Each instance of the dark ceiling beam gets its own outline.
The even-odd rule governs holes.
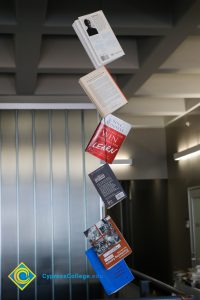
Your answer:
[[[153,12],[146,14],[132,8],[132,10],[123,11],[117,12],[113,11],[109,14],[105,14],[112,28],[116,35],[125,36],[138,36],[142,35],[149,36],[155,35],[156,36],[165,35],[169,32],[172,27],[172,21],[171,14],[165,12],[155,13]],[[77,11],[66,13],[63,19],[63,13],[58,13],[49,17],[44,25],[43,30],[43,34],[70,35],[75,35],[72,25],[73,21],[82,14]]]
[[[0,33],[3,34],[12,34],[16,33],[17,29],[17,26],[12,24],[13,25],[8,24],[10,25],[6,24],[0,24]]]
[[[92,103],[86,95],[49,95],[51,96],[45,95],[0,95],[0,103]]]
[[[131,26],[129,27],[121,26],[112,27],[114,31],[117,36],[134,36],[132,37],[144,35],[145,36],[158,36],[167,35],[172,28],[172,24],[166,24],[166,26],[156,26],[156,25],[151,27],[147,25],[148,26],[142,26],[142,23],[141,26]],[[43,34],[60,35],[65,35],[76,36],[71,25],[71,24],[67,26],[57,25],[55,23],[55,27],[54,25],[46,26],[43,27]]]
[[[15,73],[16,69],[15,67],[0,67],[0,74],[3,74],[8,73],[6,74],[11,73],[11,74]]]
[[[45,21],[46,10],[47,4],[47,0],[16,0],[16,14],[18,26],[18,30],[15,37],[16,64],[16,86],[17,94],[33,94],[36,85],[37,77],[37,68],[39,60],[42,37],[42,27]]]
[[[93,70],[91,67],[85,68],[53,68],[49,67],[51,68],[39,68],[38,71],[39,74],[64,74],[69,75],[73,74],[74,75],[78,75],[82,76],[92,71]],[[109,66],[111,65],[108,65],[109,69],[109,72],[112,74],[118,74],[123,76],[124,74],[126,75],[135,74],[138,70],[137,68],[133,69],[124,67],[114,68]],[[13,72],[13,69],[4,69],[0,68],[0,73],[4,72],[4,70],[8,70],[8,72]]]
[[[172,30],[164,37],[160,38],[152,38],[142,39],[138,42],[140,66],[141,66],[140,70],[134,75],[130,77],[128,81],[124,84],[123,91],[127,97],[133,96],[137,91],[151,75],[157,71],[160,66],[175,50],[184,40],[187,36],[191,34],[197,26],[199,22],[200,18],[200,0],[195,0],[197,1],[193,1],[189,8],[185,9],[182,16],[176,21],[174,26]],[[123,81],[121,84],[123,85]]]

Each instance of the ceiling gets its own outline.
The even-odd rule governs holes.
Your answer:
[[[119,40],[126,55],[108,66],[117,82],[127,97],[129,103],[115,113],[137,127],[163,127],[200,104],[200,0],[123,0],[92,0],[77,1],[49,0],[1,0],[0,5],[0,109],[31,108],[54,108],[58,109],[95,108],[79,86],[78,81],[80,77],[93,70],[91,63],[74,32],[72,26],[73,21],[79,16],[102,9]]]

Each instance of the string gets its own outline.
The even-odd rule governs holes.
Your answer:
[[[103,119],[103,126],[104,124],[103,129],[104,141],[105,151],[104,149],[105,153],[104,157],[105,155],[105,162],[108,163],[108,161],[106,147],[107,143],[106,145],[107,141],[106,133],[106,129],[105,116]]]

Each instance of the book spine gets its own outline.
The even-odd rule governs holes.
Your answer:
[[[106,66],[104,66],[105,70],[108,74],[110,78],[120,93],[123,97],[125,99],[123,100],[127,102],[124,104],[128,103],[128,102],[124,94],[117,84],[113,78],[111,74]]]

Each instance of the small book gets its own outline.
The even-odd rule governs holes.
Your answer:
[[[113,267],[112,268],[108,270],[104,267],[93,248],[92,246],[91,248],[86,251],[86,255],[99,279],[107,295],[113,294],[122,288],[133,280],[134,280],[134,277],[124,260],[122,260]]]
[[[79,79],[79,83],[87,95],[90,99],[95,105],[101,116],[104,117],[118,109],[127,103],[127,101],[121,90],[119,88],[106,68],[103,66],[98,69],[93,71]]]
[[[132,126],[128,123],[110,114],[101,120],[101,121],[98,125],[85,150],[87,152],[95,156],[108,163],[112,163],[120,148],[125,139],[129,132]]]
[[[100,196],[105,204],[106,208],[108,209],[110,208],[121,201],[125,198],[127,197],[122,187],[112,170],[108,164],[105,164],[100,167],[94,171],[89,174],[89,176]]]
[[[116,225],[109,215],[107,216],[85,231],[84,233],[87,238],[96,252],[98,257],[106,269],[110,269],[120,261],[133,252],[130,247],[126,241]]]
[[[79,17],[72,25],[77,35],[88,55],[95,68],[97,68],[113,61],[124,55],[124,52],[117,39],[104,14],[102,10],[96,12]]]

